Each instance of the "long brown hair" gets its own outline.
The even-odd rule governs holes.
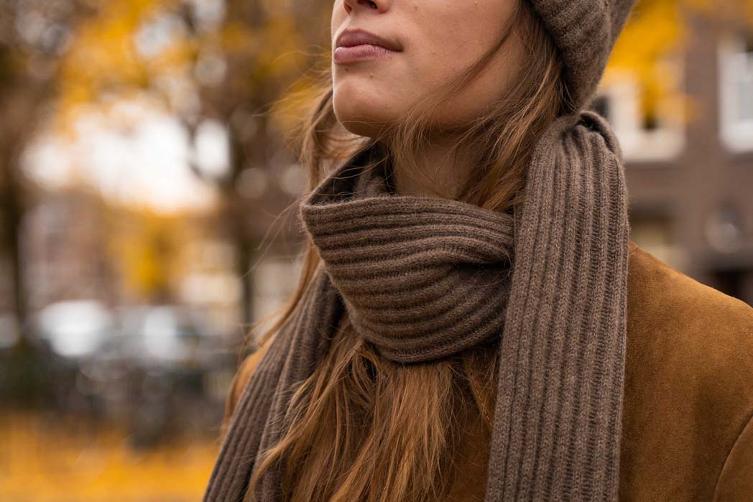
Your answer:
[[[442,499],[451,483],[453,463],[464,413],[480,412],[488,425],[491,420],[490,409],[478,395],[496,370],[494,351],[481,347],[447,360],[425,364],[400,365],[380,357],[375,349],[353,332],[346,315],[329,350],[312,375],[296,389],[289,408],[283,438],[264,453],[251,478],[246,498],[251,501],[261,474],[277,463],[282,466],[286,499],[305,501],[427,501]],[[544,26],[525,0],[518,0],[516,10],[498,43],[456,79],[432,93],[405,113],[402,120],[386,128],[378,138],[365,138],[348,133],[338,121],[333,110],[331,80],[327,80],[309,118],[301,130],[300,162],[309,169],[309,191],[316,186],[332,165],[378,143],[390,161],[420,169],[416,158],[427,144],[436,106],[459,91],[485,67],[511,34],[517,31],[526,49],[526,59],[509,91],[481,115],[462,125],[451,154],[474,155],[474,171],[460,189],[458,199],[503,212],[522,202],[526,171],[535,140],[542,129],[569,106],[569,96],[561,78],[561,64],[554,45]],[[261,335],[261,343],[267,342],[290,319],[316,269],[320,259],[311,241],[307,241],[302,252],[302,270],[297,288],[272,325]]]

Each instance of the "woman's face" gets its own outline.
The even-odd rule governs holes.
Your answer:
[[[381,125],[395,121],[407,107],[440,85],[455,77],[497,43],[519,0],[335,0],[331,19],[333,98],[334,111],[339,121],[352,133],[373,137]],[[437,112],[436,120],[443,126],[478,115],[495,99],[504,95],[522,61],[522,44],[514,32],[478,77]],[[359,48],[337,48],[338,37],[346,30],[364,30],[385,40],[394,50],[386,51],[363,45]],[[364,40],[352,39],[344,45],[362,44]]]

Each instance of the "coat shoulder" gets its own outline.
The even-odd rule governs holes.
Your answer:
[[[628,301],[629,317],[632,322],[666,330],[681,339],[688,341],[689,333],[699,336],[713,347],[719,347],[726,342],[734,342],[753,350],[753,307],[742,301],[694,279],[662,261],[630,240],[630,252],[628,282]]]
[[[631,241],[628,278],[628,357],[640,357],[644,368],[655,367],[658,372],[676,371],[697,381],[717,382],[719,394],[734,392],[739,399],[746,399],[753,408],[753,394],[748,383],[753,380],[753,307],[742,301],[696,280],[669,265]]]
[[[753,379],[753,307],[698,281],[675,269],[631,241],[628,278],[628,316],[623,461],[629,474],[623,481],[622,491],[639,499],[643,496],[668,495],[673,490],[709,500],[715,494],[742,493],[732,481],[742,475],[753,479],[753,390],[750,384]],[[664,451],[662,459],[652,458],[651,452]]]

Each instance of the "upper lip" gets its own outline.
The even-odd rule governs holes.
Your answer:
[[[336,47],[347,47],[365,44],[369,44],[383,47],[390,50],[396,51],[400,51],[401,47],[395,42],[378,36],[370,32],[360,29],[347,29],[340,33],[336,40]]]

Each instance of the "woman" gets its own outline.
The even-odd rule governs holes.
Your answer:
[[[630,240],[621,147],[605,119],[585,109],[602,74],[608,55],[631,9],[633,0],[477,0],[462,3],[442,0],[334,0],[332,16],[332,78],[308,123],[301,160],[310,168],[310,191],[300,203],[300,216],[307,239],[300,284],[289,305],[238,372],[227,404],[224,442],[206,493],[205,500],[395,501],[452,500],[750,500],[753,487],[753,309],[668,267]]]

